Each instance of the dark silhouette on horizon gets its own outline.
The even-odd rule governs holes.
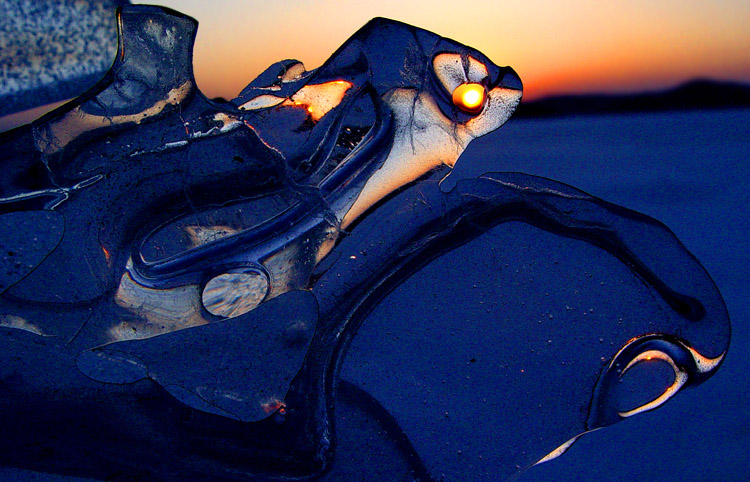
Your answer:
[[[746,83],[703,79],[696,79],[668,89],[636,93],[614,94],[577,94],[552,96],[533,101],[522,101],[513,118],[530,118],[590,114],[602,114],[703,109],[750,107],[750,84]]]

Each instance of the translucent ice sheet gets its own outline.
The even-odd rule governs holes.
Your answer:
[[[417,28],[383,18],[370,21],[317,69],[309,71],[296,59],[274,63],[230,102],[209,101],[196,87],[190,66],[196,21],[165,8],[137,6],[118,12],[119,44],[113,67],[92,90],[33,123],[0,135],[0,159],[7,174],[0,184],[0,335],[2,361],[0,406],[5,421],[0,454],[3,463],[34,470],[107,479],[113,476],[168,480],[283,480],[298,477],[326,480],[497,480],[560,454],[579,435],[658,407],[684,388],[703,382],[721,365],[730,338],[724,303],[708,275],[665,226],[650,218],[604,202],[563,184],[520,174],[487,174],[440,187],[470,141],[503,125],[520,102],[522,85],[512,68],[496,66],[478,51]]]

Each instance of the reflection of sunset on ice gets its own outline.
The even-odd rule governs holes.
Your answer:
[[[267,413],[272,413],[278,410],[279,414],[284,415],[286,414],[286,404],[281,400],[276,399],[272,399],[268,401],[261,404],[261,408]]]
[[[288,99],[268,94],[258,96],[240,106],[240,110],[253,110],[272,107],[279,105],[283,107],[300,107],[306,109],[312,120],[316,122],[341,103],[346,93],[352,86],[350,82],[340,80],[317,84],[309,84],[301,88]]]
[[[304,86],[289,99],[281,105],[287,106],[291,105],[305,107],[310,115],[313,121],[318,121],[332,109],[339,105],[347,91],[353,85],[349,82],[339,80],[321,84],[309,85]]]

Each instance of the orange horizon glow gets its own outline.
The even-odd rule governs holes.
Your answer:
[[[200,22],[194,54],[196,79],[200,89],[210,97],[234,98],[256,76],[272,64],[286,58],[298,58],[309,70],[318,67],[351,35],[373,17],[380,16],[396,19],[437,33],[478,49],[500,66],[512,66],[524,82],[524,99],[528,101],[551,95],[599,92],[636,92],[669,87],[697,78],[750,82],[750,3],[745,0],[717,0],[713,2],[632,0],[628,2],[603,2],[595,0],[571,0],[565,3],[546,0],[509,0],[499,3],[488,0],[472,1],[472,15],[456,14],[455,2],[442,0],[424,1],[383,0],[374,5],[362,0],[310,0],[306,1],[280,0],[270,5],[229,0],[209,5],[199,0],[167,0],[160,3],[195,17]]]
[[[548,0],[472,0],[470,16],[457,11],[455,0],[381,0],[376,4],[361,0],[280,0],[265,3],[230,0],[209,3],[202,0],[163,0],[133,3],[158,3],[192,16],[200,22],[194,52],[194,70],[198,88],[208,97],[236,98],[245,86],[269,66],[282,59],[297,58],[310,70],[322,65],[332,53],[371,18],[381,16],[409,23],[478,49],[500,66],[512,66],[523,82],[525,103],[553,95],[642,92],[669,88],[698,78],[750,83],[750,3],[746,0],[716,0],[712,2],[689,0],[630,0],[626,2],[591,0],[570,0],[563,2]],[[0,131],[29,122],[62,103],[58,102],[0,118]]]

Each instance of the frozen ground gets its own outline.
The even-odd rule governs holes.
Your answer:
[[[750,383],[747,355],[750,351],[750,217],[748,207],[750,200],[750,110],[732,110],[577,117],[537,120],[514,120],[496,133],[474,143],[459,162],[452,176],[461,177],[492,171],[520,171],[565,182],[601,198],[653,216],[668,225],[709,271],[725,298],[733,324],[732,346],[722,369],[704,385],[681,393],[660,409],[583,437],[564,456],[530,470],[517,479],[521,482],[596,480],[600,482],[645,480],[654,481],[695,480],[706,481],[746,481],[747,449],[750,443]],[[71,481],[84,479],[64,478],[0,468],[0,480],[32,481]]]
[[[457,165],[454,175],[473,175],[487,170],[520,171],[565,182],[599,197],[655,217],[667,225],[708,270],[724,296],[732,322],[733,334],[729,355],[719,372],[702,386],[683,392],[659,409],[583,437],[562,457],[527,471],[518,482],[595,480],[602,482],[646,480],[653,481],[747,481],[747,448],[750,444],[750,379],[747,375],[750,346],[750,132],[750,109],[727,110],[575,117],[538,120],[513,120],[490,137],[476,141]]]

